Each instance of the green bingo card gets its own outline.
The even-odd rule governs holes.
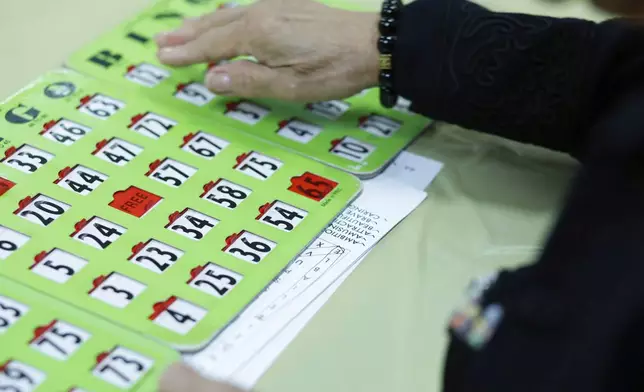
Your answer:
[[[361,182],[352,175],[286,151],[280,147],[213,122],[200,121],[109,85],[69,71],[51,72],[0,106],[0,274],[48,293],[49,295],[183,350],[196,350],[204,346],[270,283],[360,192]]]
[[[267,100],[249,100],[217,96],[204,87],[203,82],[208,67],[204,65],[173,69],[162,65],[156,59],[157,48],[153,38],[155,34],[181,25],[183,18],[200,15],[218,8],[217,0],[198,1],[190,0],[170,0],[158,2],[144,12],[84,47],[69,59],[68,66],[78,71],[95,77],[129,86],[139,92],[154,94],[155,99],[165,100],[178,110],[204,115],[211,121],[232,126],[363,178],[375,176],[425,129],[429,122],[423,117],[400,110],[386,110],[379,106],[378,90],[368,90],[347,100],[298,104]]]
[[[172,362],[181,360],[177,352],[122,328],[54,299],[49,296],[4,278],[0,276],[0,390],[11,392],[113,392],[126,390],[136,392],[157,392],[158,378]]]

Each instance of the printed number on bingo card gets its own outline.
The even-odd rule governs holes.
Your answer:
[[[155,161],[150,166],[150,171],[145,175],[159,182],[164,183],[172,187],[179,187],[197,172],[196,168],[192,167],[171,159],[165,159],[162,161]]]
[[[220,298],[226,295],[231,290],[241,281],[242,277],[241,275],[212,263],[209,263],[204,266],[195,268],[191,273],[192,279],[188,282],[191,287],[194,287],[207,294]]]
[[[349,110],[350,104],[346,102],[337,100],[329,101],[318,102],[307,105],[307,109],[313,113],[319,116],[332,120],[337,120],[345,113]]]
[[[239,259],[253,263],[257,263],[264,259],[275,247],[277,244],[271,241],[249,232],[244,231],[239,234],[232,235],[226,239],[227,246],[223,249],[225,253],[230,254]]]
[[[0,225],[0,260],[5,260],[13,253],[19,249],[29,241],[30,237],[21,233]]]
[[[41,135],[46,138],[55,142],[68,146],[73,144],[93,130],[90,127],[62,118],[56,121],[51,121],[45,124]]]
[[[159,274],[164,272],[173,265],[184,255],[183,251],[156,240],[150,240],[146,243],[139,243],[133,250],[133,256],[129,259],[142,267]]]
[[[95,190],[108,179],[108,176],[81,165],[77,165],[73,168],[67,167],[59,172],[59,178],[54,182],[63,188],[78,194],[85,196]]]
[[[207,183],[204,187],[204,192],[202,198],[211,202],[229,209],[234,209],[249,196],[252,192],[251,190],[242,186],[223,179],[217,180],[219,181]]]
[[[35,172],[54,158],[54,155],[40,149],[25,144],[17,149],[13,148],[9,148],[5,153],[5,158],[2,160],[3,164],[18,170],[24,173],[30,174]]]
[[[41,226],[48,226],[61,216],[68,210],[71,206],[49,197],[42,195],[38,195],[34,198],[28,197],[22,200],[19,204],[19,208],[16,212],[19,216],[31,222]]]
[[[170,223],[165,227],[170,230],[185,237],[195,240],[202,240],[220,221],[216,219],[191,209],[187,209],[182,212],[176,212],[170,216]]]
[[[276,159],[254,152],[242,155],[237,158],[238,163],[234,168],[238,171],[260,180],[265,180],[269,178],[282,166],[282,162]]]
[[[138,133],[152,139],[159,139],[179,123],[176,121],[151,112],[147,112],[133,117],[130,124],[129,128]]]
[[[103,160],[119,166],[124,166],[131,161],[144,150],[138,146],[121,139],[114,138],[110,140],[105,140],[98,143],[95,150],[94,155]]]
[[[269,110],[252,102],[242,101],[240,102],[231,102],[226,105],[226,116],[232,118],[250,125],[254,125],[256,124],[269,114]]]
[[[189,134],[184,139],[184,143],[182,147],[182,150],[209,160],[213,158],[230,144],[229,142],[204,132],[201,131],[196,134]]]
[[[178,86],[174,97],[200,107],[205,105],[212,101],[215,97],[215,94],[211,92],[208,88],[201,84],[197,83],[191,83],[187,84],[182,84]]]
[[[172,75],[168,70],[149,64],[143,63],[141,64],[128,67],[125,78],[130,81],[146,87],[152,88],[157,86]]]
[[[59,249],[55,249],[50,252],[42,252],[35,257],[35,262],[31,268],[32,272],[44,278],[60,284],[64,284],[87,265],[88,261],[65,251]]]
[[[149,317],[155,324],[179,334],[184,335],[191,331],[207,314],[206,310],[189,302],[183,300],[176,297],[172,297],[165,301],[154,305],[154,313]]]
[[[27,313],[29,309],[27,306],[7,297],[0,296],[0,335],[4,333],[15,324]]]
[[[334,141],[330,151],[335,155],[348,159],[355,162],[363,162],[375,149],[375,147],[363,142],[346,136],[344,139]]]
[[[306,211],[280,201],[275,201],[275,202],[265,205],[260,208],[260,214],[256,219],[266,224],[280,229],[289,232],[291,231],[304,220],[308,213]]]
[[[41,384],[45,381],[46,377],[45,373],[27,364],[17,361],[10,361],[4,364],[0,364],[0,391],[17,392],[35,392]]]
[[[304,144],[308,143],[316,137],[316,136],[322,132],[322,128],[320,126],[302,121],[293,119],[293,120],[284,121],[279,124],[280,128],[277,133],[281,136],[296,142]]]
[[[40,327],[36,329],[34,338],[30,344],[31,347],[44,354],[57,360],[63,361],[69,358],[92,336],[87,332],[70,324],[61,321],[55,320],[48,325]]]
[[[111,273],[110,275],[97,278],[94,282],[94,289],[90,292],[90,296],[99,300],[109,305],[122,309],[126,307],[139,295],[146,289],[146,286],[137,281],[117,273]]]
[[[122,236],[126,232],[126,228],[98,217],[94,217],[88,221],[83,219],[74,226],[76,230],[71,236],[75,239],[96,249],[102,250],[105,249]]]
[[[125,107],[125,103],[101,94],[96,94],[91,96],[87,96],[81,99],[81,104],[77,107],[80,112],[102,120],[106,120]]]
[[[130,389],[152,368],[154,361],[141,355],[127,349],[121,347],[117,347],[111,352],[100,356],[98,363],[93,372],[93,375],[121,389]]]
[[[388,137],[394,134],[401,127],[401,123],[397,121],[384,116],[378,115],[370,115],[360,119],[360,123],[359,128],[371,134],[381,137]]]

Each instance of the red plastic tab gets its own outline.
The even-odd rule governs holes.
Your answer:
[[[237,162],[235,166],[233,167],[236,168],[251,154],[251,152],[247,152],[249,153],[244,153],[240,155],[236,158],[236,162]]]
[[[104,148],[109,142],[109,140],[108,139],[104,139],[102,140],[96,144],[96,148],[95,149],[92,153],[92,155],[94,155],[96,154]]]
[[[36,340],[41,337],[56,324],[57,320],[52,320],[49,324],[36,328],[34,332],[34,336],[30,343],[32,343]]]
[[[256,220],[259,220],[265,213],[269,211],[271,207],[276,203],[274,202],[270,203],[267,203],[259,207],[258,212],[259,210],[259,214],[256,218]]]
[[[133,116],[129,125],[128,128],[130,128],[143,119],[148,113],[146,112],[147,113],[143,113]]]
[[[196,135],[195,133],[190,133],[183,138],[183,144],[180,146],[183,147],[189,143]]]
[[[56,184],[57,184],[63,179],[71,173],[72,169],[72,168],[68,166],[58,172],[58,178],[53,182]]]
[[[110,352],[104,352],[100,354],[96,357],[96,364],[100,364],[101,363],[109,356]]]
[[[335,139],[331,141],[331,149],[329,151],[336,147],[338,144],[342,142],[342,139]]]
[[[176,90],[177,93],[182,91],[184,88],[188,86],[188,84],[182,83],[177,85]]]
[[[19,203],[18,209],[14,211],[14,215],[18,213],[30,204],[34,199],[34,198],[30,196],[26,196],[28,197],[23,198]]]
[[[132,248],[132,255],[127,259],[130,260],[137,254],[143,250],[149,241],[145,243],[144,242],[140,242],[134,246]]]
[[[89,102],[94,98],[94,95],[87,95],[80,99],[80,105],[76,108],[78,109],[82,107]]]
[[[61,120],[51,120],[43,125],[43,130],[39,133],[42,135],[44,134],[58,123]]]
[[[4,195],[6,193],[17,184],[5,178],[1,177],[0,178],[0,196]]]
[[[146,176],[149,176],[161,165],[162,161],[162,160],[157,159],[149,165],[149,169],[147,173],[146,172]]]
[[[192,282],[205,268],[204,266],[198,266],[194,268],[191,271],[190,276],[191,274],[191,279],[187,282],[188,284]]]
[[[293,192],[317,201],[321,201],[322,200],[337,187],[338,183],[334,181],[325,178],[309,172],[305,172],[303,175],[291,178],[291,186],[287,189]]]
[[[225,241],[226,245],[225,246],[222,250],[225,251],[238,239],[240,238],[243,233],[243,231],[239,233],[235,233],[227,237]]]
[[[16,147],[13,146],[5,150],[5,159],[8,158],[9,158],[17,151]]]
[[[134,186],[131,186],[125,190],[114,193],[113,197],[113,201],[108,205],[128,214],[132,215],[139,218],[143,216],[162,200],[162,197]]]
[[[153,307],[154,312],[150,317],[149,315],[149,320],[154,320],[165,311],[177,300],[177,296],[173,296],[168,299],[168,300],[154,304]]]
[[[43,251],[39,253],[34,257],[34,264],[29,268],[31,269],[38,265],[40,263],[45,260],[45,259],[49,253],[47,251]]]
[[[184,209],[184,210],[180,212],[178,211],[173,212],[168,218],[169,222],[167,226],[166,227],[172,224],[182,216],[187,210],[188,209]]]

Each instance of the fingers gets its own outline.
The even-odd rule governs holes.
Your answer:
[[[175,364],[169,368],[160,380],[159,388],[159,392],[241,392],[237,388],[205,379],[192,369],[186,365],[182,364]]]
[[[221,95],[231,95],[252,98],[274,98],[286,100],[297,100],[296,91],[297,79],[296,75],[286,69],[274,69],[261,64],[248,61],[236,61],[218,66],[210,70],[206,77],[206,86],[215,93]]]
[[[195,18],[186,19],[181,27],[173,31],[165,32],[158,34],[155,38],[157,45],[162,48],[171,46],[182,45],[197,38],[202,34],[211,29],[217,27],[222,27],[239,19],[245,11],[245,6],[230,8],[223,8],[217,11]]]
[[[208,30],[195,39],[176,46],[169,46],[160,48],[158,55],[159,61],[166,65],[175,66],[185,66],[199,63],[216,62],[236,57],[242,54],[240,36],[237,32],[237,23],[233,22],[226,25]]]

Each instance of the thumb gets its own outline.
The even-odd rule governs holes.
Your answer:
[[[272,98],[286,100],[296,100],[298,96],[296,87],[298,78],[286,69],[274,69],[264,65],[244,60],[239,60],[217,66],[211,69],[206,76],[206,86],[215,93],[221,95],[229,95],[250,98]]]

